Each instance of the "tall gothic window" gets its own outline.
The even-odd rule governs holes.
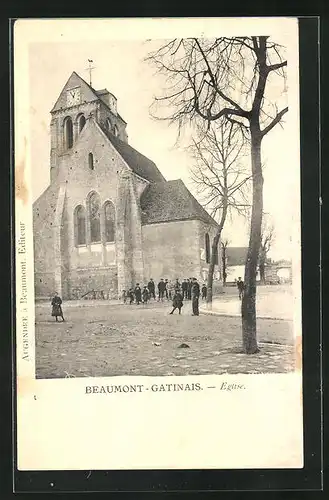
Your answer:
[[[75,246],[87,244],[86,243],[86,225],[85,208],[80,205],[76,207],[74,216],[75,238]]]
[[[64,123],[64,139],[65,149],[69,149],[72,148],[73,144],[73,125],[72,120],[70,117],[66,117]]]
[[[112,124],[109,118],[107,118],[106,123],[106,127],[109,132],[113,131],[112,130]]]
[[[100,215],[100,196],[96,193],[92,193],[89,198],[89,219],[90,235],[90,239],[91,243],[96,242],[101,242]]]
[[[118,129],[116,125],[114,125],[113,130],[113,134],[116,136],[118,136]]]
[[[115,240],[115,210],[113,205],[111,202],[107,201],[104,205],[104,210],[105,232],[105,242],[114,242]]]
[[[78,128],[79,134],[80,134],[84,126],[85,126],[86,120],[83,114],[78,118]]]
[[[88,160],[89,168],[92,170],[94,170],[94,163],[93,154],[90,152],[88,155]]]
[[[209,235],[207,232],[205,235],[205,247],[206,259],[206,263],[209,263],[210,261],[210,242]]]

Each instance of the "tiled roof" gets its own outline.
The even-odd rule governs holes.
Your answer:
[[[245,265],[248,248],[246,247],[227,247],[226,252],[227,261],[227,265],[230,266]]]
[[[193,220],[198,219],[212,225],[216,225],[215,221],[197,201],[184,184],[182,180],[174,180],[150,184],[144,192],[141,199],[142,219],[142,224],[148,224],[173,221],[186,220]]]
[[[152,183],[159,182],[165,182],[165,179],[155,164],[155,163],[143,155],[133,148],[127,143],[121,140],[117,137],[104,128],[102,128],[103,131],[109,139],[112,144],[122,157],[125,161],[132,169],[136,174]]]

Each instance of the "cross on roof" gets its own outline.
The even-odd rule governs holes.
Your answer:
[[[92,70],[96,68],[90,65],[94,62],[92,61],[94,60],[88,59],[88,68],[86,68],[86,71],[89,71],[89,85],[92,86]]]

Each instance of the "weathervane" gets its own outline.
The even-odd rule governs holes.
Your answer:
[[[93,62],[93,60],[89,59],[88,60],[88,64],[89,64],[88,68],[85,69],[88,71],[89,71],[89,85],[92,86],[92,70],[96,68],[91,66],[91,65]]]

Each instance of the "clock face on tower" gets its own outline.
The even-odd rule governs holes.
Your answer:
[[[68,107],[76,105],[80,103],[80,88],[78,87],[73,89],[67,90],[67,105]]]

